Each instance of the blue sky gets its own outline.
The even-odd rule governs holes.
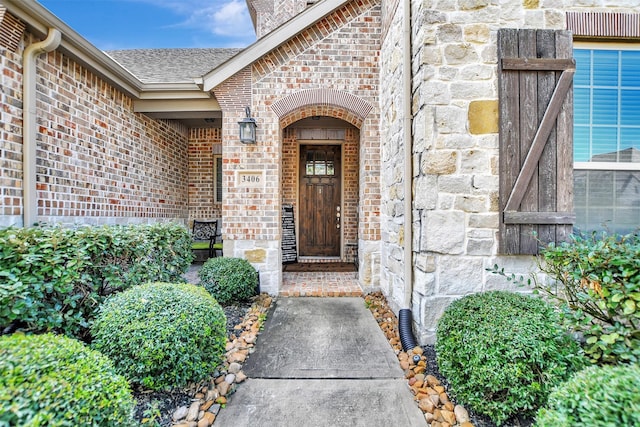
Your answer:
[[[102,50],[146,48],[244,47],[255,41],[255,32],[244,0],[37,0],[46,8],[94,45]]]

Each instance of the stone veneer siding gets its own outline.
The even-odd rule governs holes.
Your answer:
[[[414,272],[412,306],[414,329],[420,342],[433,342],[437,320],[451,301],[468,293],[498,289],[511,289],[504,279],[485,271],[497,262],[508,271],[526,274],[534,268],[531,257],[518,256],[506,257],[498,255],[497,235],[499,218],[498,207],[497,58],[497,29],[505,28],[566,29],[566,11],[596,11],[637,12],[640,1],[629,0],[607,7],[609,1],[528,1],[498,3],[490,0],[453,2],[429,1],[412,1],[413,137],[413,260],[405,260],[403,253],[405,228],[408,224],[401,209],[406,197],[403,193],[403,155],[402,112],[402,56],[402,1],[385,0],[383,21],[388,28],[383,39],[381,61],[381,90],[382,190],[382,256],[381,287],[396,309],[403,304],[405,285],[402,265],[406,262],[412,262]]]
[[[151,119],[134,111],[132,99],[58,51],[38,56],[37,99],[37,192],[39,221],[72,224],[136,223],[173,220],[186,221],[188,214],[188,130],[178,122]],[[0,47],[2,74],[1,159],[0,191],[2,195],[0,206],[0,225],[22,225],[22,53],[26,45],[36,41],[25,33],[14,49]]]

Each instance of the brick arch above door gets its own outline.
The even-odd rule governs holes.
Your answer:
[[[373,107],[369,102],[348,92],[332,89],[308,89],[291,94],[273,103],[271,107],[280,120],[281,128],[285,128],[296,121],[313,116],[324,116],[342,119],[360,129],[363,122]]]

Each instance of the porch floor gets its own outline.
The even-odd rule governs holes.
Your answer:
[[[283,272],[283,283],[279,293],[280,296],[293,297],[328,297],[351,296],[362,296],[363,292],[359,285],[357,272]]]
[[[283,282],[278,295],[285,297],[332,297],[355,296],[363,296],[363,292],[359,284],[357,272],[283,272]],[[184,277],[189,283],[199,284],[198,271],[202,266],[202,264],[192,264]]]

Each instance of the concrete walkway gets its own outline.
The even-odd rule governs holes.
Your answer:
[[[255,353],[250,356],[243,368],[249,379],[240,385],[225,408],[220,411],[215,422],[215,427],[354,427],[427,426],[426,419],[415,403],[396,357],[372,315],[360,297],[326,298],[281,298],[277,299],[258,341]]]

